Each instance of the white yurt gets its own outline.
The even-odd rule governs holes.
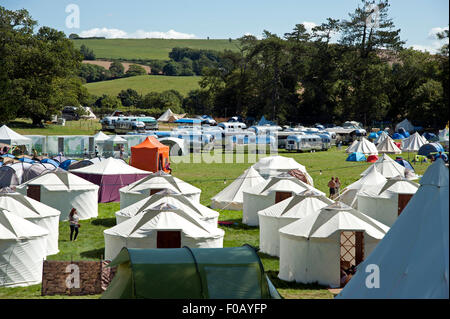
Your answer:
[[[409,137],[402,140],[402,151],[407,152],[417,152],[420,148],[422,145],[429,143],[417,132],[415,132],[415,133],[409,136]]]
[[[361,264],[357,272],[337,297],[341,298],[374,299],[449,299],[449,171],[440,158],[439,159],[429,167],[420,181],[421,186],[390,230],[368,258]],[[366,266],[372,264],[378,265],[379,271],[379,286],[375,289],[366,286],[367,275]]]
[[[388,137],[389,137],[389,135],[386,131],[382,131],[375,141],[374,142],[375,145],[377,145],[381,143],[385,139]]]
[[[13,192],[7,193],[0,192],[0,208],[5,209],[12,213],[25,219],[47,230],[48,231],[47,242],[47,255],[57,254],[59,251],[58,247],[60,211],[26,196],[22,194]]]
[[[379,143],[376,147],[379,153],[402,154],[402,150],[397,147],[397,145],[395,145],[394,141],[391,137],[387,136],[387,137],[383,139],[383,141]]]
[[[347,154],[348,153],[352,153],[357,152],[369,155],[378,155],[378,151],[377,148],[374,143],[370,142],[370,141],[363,137],[362,139],[351,144],[351,146],[346,149]]]
[[[149,209],[111,228],[104,231],[105,243],[105,260],[112,260],[120,251],[123,247],[132,248],[180,248],[186,246],[192,248],[223,248],[223,243],[224,231],[218,228],[204,222],[191,213],[169,204],[160,204]]]
[[[357,265],[368,256],[383,237],[388,232],[389,228],[364,214],[342,203],[337,202],[313,213],[280,229],[280,265],[279,278],[286,281],[293,281],[306,284],[315,283],[333,288],[340,287],[341,281],[341,271]]]
[[[376,170],[375,166],[371,165],[369,168],[366,175],[362,176],[360,179],[344,188],[344,189],[340,195],[337,200],[344,203],[349,206],[353,208],[358,209],[357,204],[358,203],[357,198],[357,193],[362,190],[366,187],[380,186],[386,183],[387,179]]]
[[[294,177],[286,173],[279,176],[271,178],[255,186],[251,190],[243,191],[243,215],[242,222],[250,226],[259,226],[258,211],[259,211],[269,207],[289,197],[307,190],[311,190],[324,195],[324,193]]]
[[[42,279],[43,260],[45,260],[47,253],[47,240],[48,232],[47,230],[12,213],[4,209],[0,208],[0,287],[11,287],[32,285],[41,283]]]
[[[250,167],[241,175],[237,178],[228,186],[216,195],[211,199],[211,208],[215,209],[238,210],[243,210],[243,192],[251,189],[257,185],[266,181],[253,167]]]
[[[381,155],[379,159],[363,172],[362,171],[361,176],[365,176],[368,173],[372,166],[375,167],[378,172],[386,178],[391,178],[399,176],[401,177],[405,177],[405,167],[404,167],[391,158],[386,154]]]
[[[146,177],[119,189],[120,197],[120,209],[124,208],[160,191],[168,189],[181,194],[193,201],[199,203],[200,201],[201,189],[196,187],[173,176],[162,171],[158,171],[150,174]]]
[[[217,228],[218,223],[219,213],[197,202],[193,201],[181,194],[169,189],[166,189],[143,199],[116,212],[115,215],[117,224],[118,224],[133,217],[151,207],[162,204],[169,204],[178,207],[184,211],[196,216],[201,220]]]
[[[92,183],[67,171],[59,168],[53,171],[37,177],[23,184],[16,187],[16,191],[54,208],[61,212],[60,219],[62,221],[68,220],[68,215],[72,208],[76,208],[78,213],[79,218],[83,220],[93,218],[98,216],[98,194],[99,186]]]
[[[395,126],[395,131],[397,131],[401,128],[406,129],[404,130],[410,132],[414,131],[414,126],[406,117],[404,120],[399,123]]]
[[[357,197],[357,204],[358,210],[390,227],[397,219],[411,198],[417,191],[420,185],[401,177],[396,177],[388,180],[382,185],[378,185],[370,187],[366,187],[358,192]]]
[[[310,190],[308,190],[288,198],[276,204],[258,212],[260,231],[260,242],[259,247],[261,252],[273,256],[279,256],[279,244],[280,240],[279,233],[279,229],[293,222],[305,217],[309,214],[322,208],[330,205],[335,202],[325,196]]]
[[[252,166],[263,178],[267,179],[276,176],[280,175],[282,173],[286,173],[292,170],[297,169],[304,173],[307,178],[309,184],[314,185],[311,177],[307,172],[305,167],[297,162],[292,158],[280,156],[269,156],[261,159]]]

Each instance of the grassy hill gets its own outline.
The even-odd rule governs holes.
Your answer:
[[[188,47],[194,49],[207,49],[221,51],[226,49],[230,50],[237,51],[238,41],[234,40],[215,40],[193,39],[188,40],[160,39],[88,39],[82,40],[73,40],[75,47],[79,49],[83,43],[94,51],[97,59],[123,59],[127,60],[140,59],[157,59],[161,60],[168,59],[169,52],[175,47]]]
[[[99,96],[103,94],[116,95],[122,90],[131,88],[142,94],[146,94],[150,92],[161,92],[166,90],[175,89],[185,96],[186,96],[189,91],[199,88],[198,82],[201,78],[198,76],[166,76],[144,75],[142,76],[137,76],[107,81],[96,82],[85,84],[85,86],[91,94],[97,95]]]

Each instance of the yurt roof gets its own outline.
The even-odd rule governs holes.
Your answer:
[[[389,179],[383,184],[366,187],[360,191],[360,195],[371,197],[391,197],[392,194],[415,194],[418,188],[419,188],[419,184],[413,182],[404,178],[400,177],[395,177]]]
[[[71,170],[71,172],[99,175],[112,175],[133,174],[149,174],[148,171],[141,170],[132,166],[128,165],[124,160],[116,159],[111,157],[88,166],[77,169]]]
[[[162,171],[158,171],[150,174],[146,177],[120,189],[121,192],[130,192],[139,193],[145,190],[154,189],[170,189],[177,192],[184,194],[189,194],[200,193],[201,189],[198,188],[173,176]]]
[[[368,186],[371,185],[375,185],[384,184],[387,180],[383,175],[378,172],[375,166],[371,165],[367,170],[365,175],[355,182],[347,186],[346,189],[356,189],[356,190],[360,189],[364,185]]]
[[[0,207],[8,210],[23,218],[30,219],[47,217],[54,216],[58,216],[62,213],[60,211],[54,208],[44,204],[31,198],[19,193],[0,193]]]
[[[303,182],[287,173],[277,176],[273,177],[255,186],[251,189],[245,191],[246,193],[255,194],[266,196],[273,192],[291,192],[298,193],[302,192],[306,190],[313,190],[321,194],[325,194],[312,186]]]
[[[280,229],[280,233],[291,236],[309,238],[327,238],[339,231],[364,231],[370,236],[377,239],[382,239],[390,228],[341,202],[336,202],[330,205],[312,213],[303,218],[288,225]]]
[[[271,156],[262,158],[258,162],[253,165],[253,168],[258,171],[263,170],[277,170],[298,169],[302,171],[302,172],[306,172],[306,167],[297,162],[292,158],[280,156],[276,155],[277,156]]]
[[[48,235],[48,231],[42,227],[38,226],[31,222],[26,220],[23,218],[5,209],[0,208],[0,240],[18,240],[29,239]]]

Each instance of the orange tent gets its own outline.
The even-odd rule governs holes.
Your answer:
[[[169,160],[169,146],[164,145],[157,140],[156,138],[152,137],[147,137],[141,144],[131,147],[131,152],[130,165],[137,168],[148,171],[155,172],[162,170],[166,172],[168,171],[165,168]]]

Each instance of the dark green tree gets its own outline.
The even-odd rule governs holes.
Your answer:
[[[109,68],[110,73],[113,78],[119,78],[123,76],[124,74],[124,67],[122,63],[115,61],[113,62],[112,62]]]
[[[140,103],[141,97],[138,92],[130,88],[126,90],[122,90],[118,95],[118,97],[121,101],[122,105],[126,107],[132,106],[136,106]]]
[[[133,76],[146,75],[147,73],[147,72],[142,66],[134,64],[131,64],[125,74],[126,77]]]

